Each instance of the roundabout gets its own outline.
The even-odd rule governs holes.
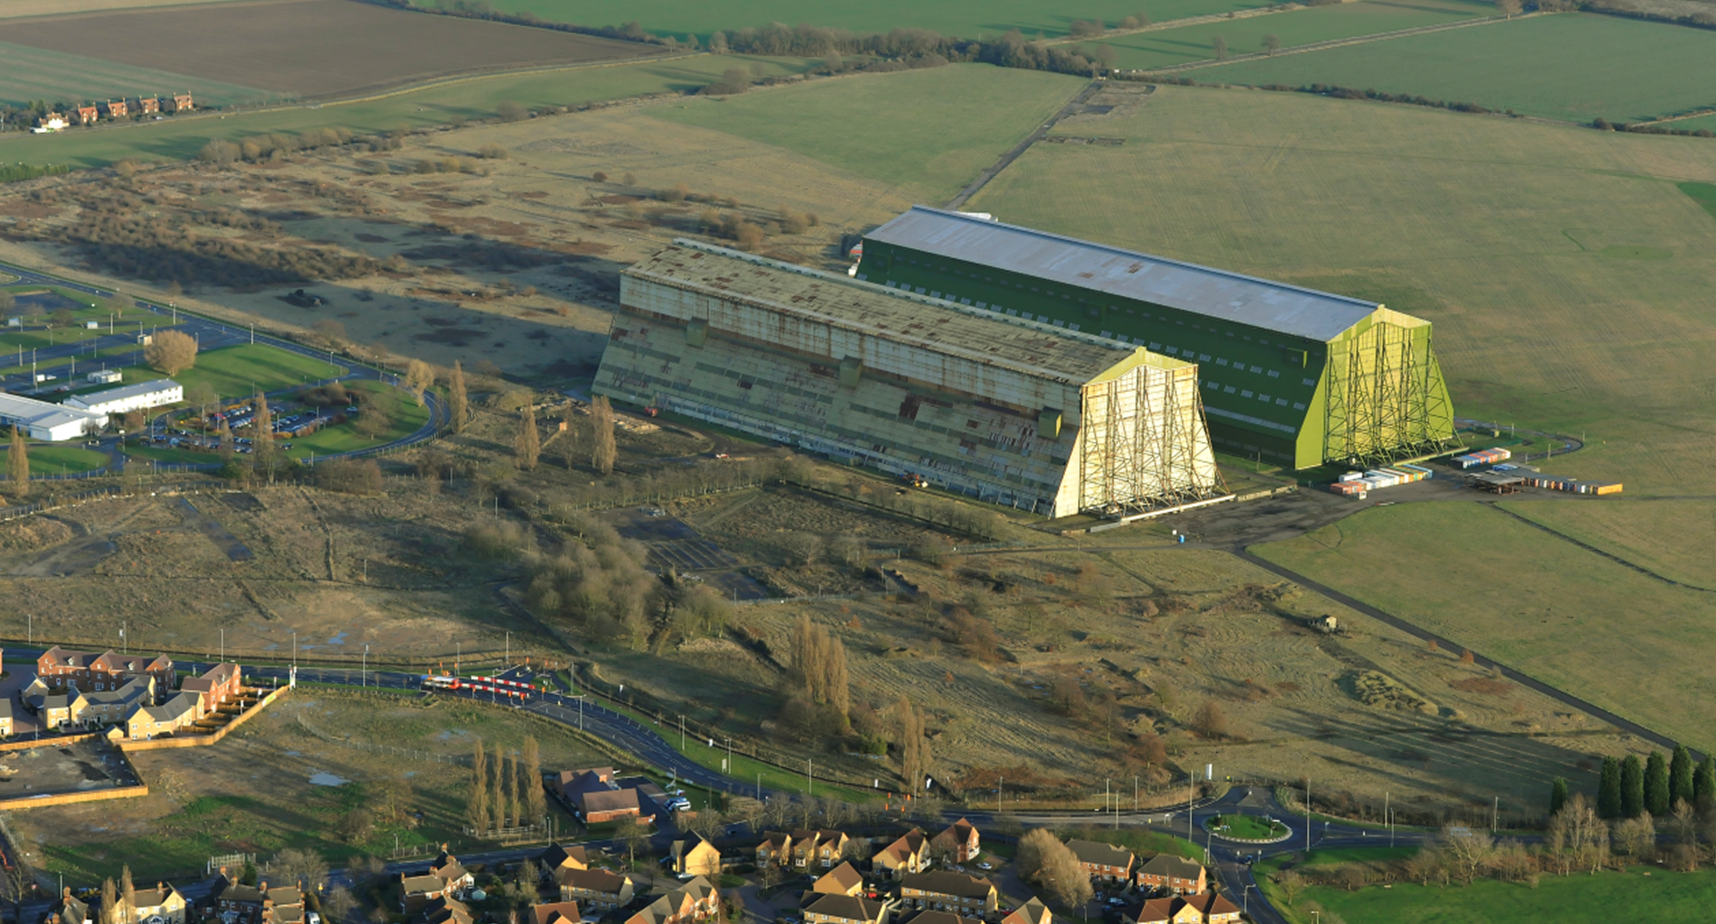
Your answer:
[[[1277,843],[1288,839],[1292,833],[1284,824],[1266,816],[1233,814],[1212,816],[1203,822],[1204,830],[1216,837],[1235,842],[1250,844],[1264,844]]]

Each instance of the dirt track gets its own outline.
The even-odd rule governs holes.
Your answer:
[[[350,0],[265,0],[261,2],[166,10],[130,10],[35,19],[8,25],[6,41],[311,98],[353,94],[455,73],[640,57],[655,53],[654,46],[532,28],[399,11]]]

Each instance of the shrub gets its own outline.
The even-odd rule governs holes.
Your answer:
[[[369,495],[383,493],[383,480],[378,464],[372,459],[357,460],[342,460],[324,464],[316,467],[317,485],[324,490],[350,494]]]

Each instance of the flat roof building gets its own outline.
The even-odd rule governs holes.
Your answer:
[[[662,408],[848,461],[936,484],[974,497],[1057,516],[1092,510],[1115,512],[1200,499],[1222,492],[1197,392],[1197,365],[1134,346],[1021,318],[1012,318],[710,245],[681,240],[621,273],[621,301],[593,390],[623,402]]]
[[[1431,451],[1453,435],[1452,406],[1431,345],[1431,324],[1370,301],[1327,293],[1013,225],[963,213],[917,206],[866,235],[855,278],[1008,316],[1019,316],[1119,343],[1138,345],[1199,365],[1198,383],[1217,448],[1305,468],[1332,461],[1395,459]]]
[[[106,414],[43,401],[23,396],[0,392],[0,426],[16,426],[32,439],[44,441],[60,441],[80,438],[87,433],[100,430],[107,422]]]
[[[183,387],[169,378],[133,384],[68,398],[65,405],[95,413],[108,414],[122,414],[177,403],[183,401]]]

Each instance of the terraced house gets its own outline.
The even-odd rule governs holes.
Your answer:
[[[1125,882],[1131,879],[1135,856],[1130,850],[1104,843],[1073,839],[1067,842],[1067,846],[1077,859],[1081,869],[1094,880],[1101,882]]]
[[[914,828],[878,852],[873,858],[873,864],[876,869],[888,871],[895,879],[910,873],[918,873],[927,868],[929,860],[929,841],[921,831]]]
[[[630,902],[634,894],[635,883],[629,875],[598,869],[575,870],[563,868],[558,875],[557,880],[562,901],[575,901],[586,910],[604,911],[618,908]]]
[[[124,723],[125,736],[133,740],[146,740],[174,733],[192,727],[205,716],[201,698],[195,693],[179,692],[159,706],[143,706],[132,713]]]
[[[887,924],[890,904],[848,895],[819,895],[804,906],[802,912],[805,924]]]
[[[980,836],[977,828],[966,819],[961,818],[936,836],[932,842],[932,848],[944,852],[956,863],[965,863],[980,854]]]
[[[714,917],[719,908],[719,899],[715,889],[708,880],[698,875],[683,885],[659,897],[627,919],[625,924],[685,924],[689,922],[709,920]]]
[[[1138,871],[1137,882],[1142,887],[1167,890],[1177,893],[1200,893],[1205,891],[1207,883],[1205,868],[1200,864],[1183,858],[1166,854],[1160,854],[1143,864]]]
[[[37,679],[56,692],[74,688],[86,692],[116,689],[134,677],[147,675],[153,678],[157,690],[172,690],[176,679],[171,658],[164,655],[151,657],[122,655],[110,649],[100,654],[65,650],[56,645],[45,652],[37,659]]]
[[[932,871],[906,874],[901,880],[899,893],[903,905],[921,910],[938,910],[970,915],[980,915],[995,911],[998,906],[998,894],[994,885],[987,879],[950,871]]]
[[[818,867],[829,870],[843,858],[850,841],[845,833],[835,830],[800,830],[792,831],[792,865],[796,868],[805,869]]]

